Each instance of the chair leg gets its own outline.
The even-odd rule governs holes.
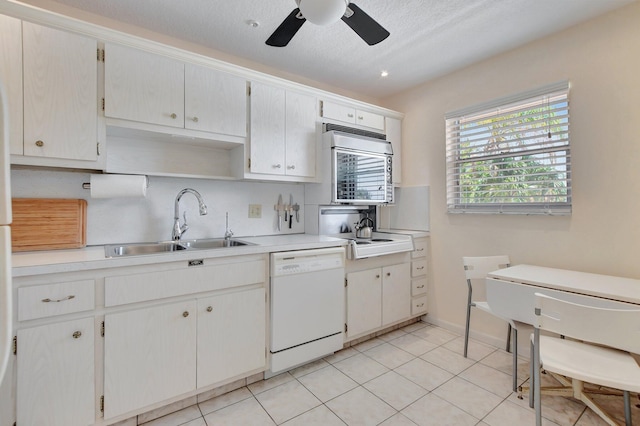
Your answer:
[[[530,344],[530,349],[529,378],[529,407],[534,409],[534,384],[536,376],[534,373],[534,349],[532,344]]]
[[[517,393],[518,374],[518,370],[517,366],[518,358],[517,360],[518,355],[517,344],[518,340],[517,329],[513,327],[513,342],[514,340],[513,348],[512,353],[513,351],[513,372],[512,370],[513,378],[513,391]]]
[[[534,400],[535,411],[536,417],[536,426],[542,426],[541,399],[541,391],[540,387],[541,385],[540,370],[541,364],[539,347],[540,343],[539,329],[535,327],[534,332],[534,360],[533,358],[534,366],[534,371],[535,379],[533,388]]]
[[[630,395],[629,391],[623,391],[624,405],[625,421],[625,425],[627,426],[631,426],[632,424],[631,412],[630,399]]]
[[[511,352],[511,341],[512,327],[510,323],[508,325],[508,329],[506,346],[506,350],[507,352]]]
[[[468,347],[469,333],[470,324],[471,304],[471,294],[469,291],[467,308],[466,325],[465,329],[464,348],[464,357],[467,358]]]

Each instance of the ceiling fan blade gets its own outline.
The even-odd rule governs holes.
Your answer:
[[[347,17],[348,11],[341,19],[348,25],[369,45],[375,45],[386,39],[390,34],[387,30],[353,3],[349,3],[348,7],[353,13],[351,16]]]
[[[267,40],[266,44],[271,46],[280,47],[286,46],[304,23],[306,19],[300,15],[300,9],[296,7],[285,19]]]

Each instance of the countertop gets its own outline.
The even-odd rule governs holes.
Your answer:
[[[377,232],[389,233],[393,233],[406,235],[410,235],[414,238],[430,237],[430,232],[428,231],[411,230],[399,229],[378,229]]]
[[[105,258],[104,246],[91,246],[80,249],[57,250],[14,253],[12,257],[12,277],[17,277],[108,268],[154,264],[198,258],[208,258],[260,254],[283,251],[310,249],[343,246],[347,244],[347,240],[320,235],[304,234],[283,235],[233,238],[255,244],[254,245],[204,250],[195,250],[113,258]]]

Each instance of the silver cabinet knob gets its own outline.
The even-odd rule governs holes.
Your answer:
[[[212,306],[208,306],[206,309],[207,312],[212,312],[213,310]]]
[[[35,145],[38,147],[43,147],[44,143],[42,140],[39,140],[35,142]]]
[[[349,113],[346,115],[350,118],[353,118],[354,116],[354,114],[350,113]]]
[[[295,169],[295,165],[290,165],[292,166],[287,166],[287,170],[288,169],[292,170]]]
[[[275,164],[271,167],[279,169],[280,167],[281,169],[281,164]]]
[[[364,117],[362,116],[358,116],[359,121],[360,120],[363,120]]]
[[[186,311],[182,314],[184,318],[185,316],[185,318],[189,316],[189,312],[187,311]]]
[[[173,113],[169,116],[173,119],[176,119],[177,118],[177,114]]]
[[[72,335],[72,336],[74,339],[78,339],[82,335],[81,331],[75,331]]]
[[[193,117],[192,120],[193,122],[197,123],[199,121],[198,117]]]

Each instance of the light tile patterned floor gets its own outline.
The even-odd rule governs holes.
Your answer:
[[[405,425],[506,426],[534,424],[535,416],[526,397],[520,401],[511,390],[511,354],[476,341],[469,341],[469,358],[462,357],[463,337],[442,328],[419,322],[386,334],[307,365],[264,381],[259,382],[146,423],[145,426],[296,425],[377,425],[394,426]],[[568,398],[543,396],[543,425],[580,426],[605,425],[603,421],[581,403]],[[519,365],[519,383],[526,383],[528,376],[528,361],[521,358]],[[617,412],[622,413],[622,403],[620,399],[606,402],[616,406]],[[634,406],[633,417],[640,422],[640,409]]]

